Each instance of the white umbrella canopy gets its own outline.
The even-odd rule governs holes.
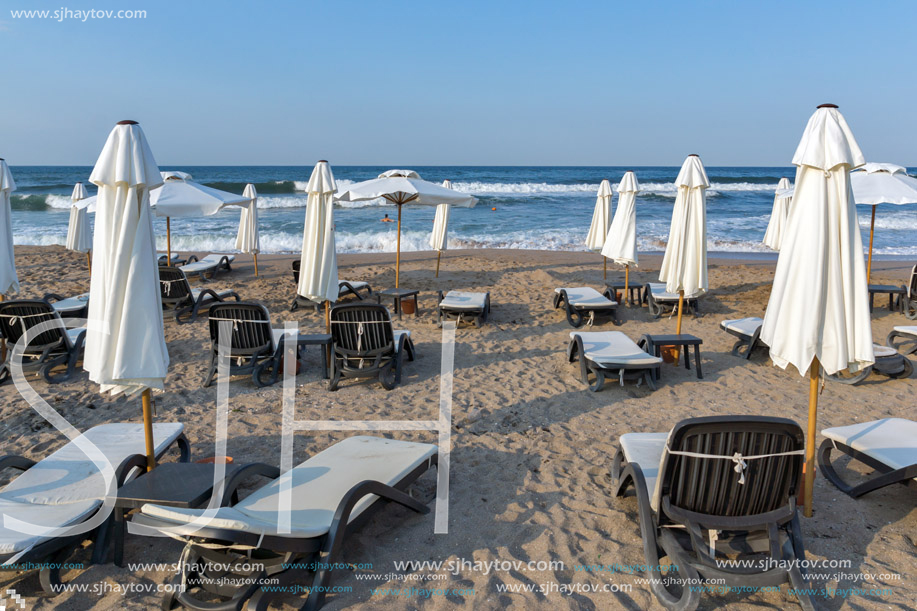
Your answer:
[[[248,183],[243,192],[243,197],[249,199],[249,204],[242,208],[240,215],[240,222],[235,247],[241,252],[253,255],[255,270],[255,275],[258,276],[257,256],[260,251],[260,238],[258,222],[257,201],[257,192],[254,184]]]
[[[334,228],[333,208],[336,185],[330,166],[327,161],[322,160],[318,162],[313,171],[307,189],[308,195],[301,256],[298,295],[318,303],[330,303],[337,300],[339,291]]]
[[[11,222],[11,216],[10,193],[16,190],[16,186],[8,166],[5,160],[0,159],[0,301],[6,295],[16,295],[19,291],[19,284],[15,266],[13,238]]]
[[[849,170],[863,164],[865,160],[844,118],[834,105],[821,105],[810,119],[792,161],[797,167],[794,194],[781,247],[770,297],[761,331],[761,338],[770,348],[770,356],[774,364],[784,369],[792,364],[801,375],[810,374],[810,397],[806,460],[805,515],[811,515],[818,377],[820,366],[830,375],[848,369],[855,371],[874,362],[871,322],[863,252]]]
[[[689,155],[685,161],[675,181],[678,190],[674,206],[669,237],[659,276],[660,281],[666,282],[668,292],[673,293],[683,292],[686,297],[697,297],[708,289],[707,271],[706,190],[710,185],[703,165],[698,155]]]
[[[871,275],[871,267],[876,210],[876,206],[883,203],[898,205],[917,203],[917,179],[908,175],[904,167],[888,163],[867,163],[860,168],[851,172],[850,181],[856,203],[872,205],[871,216],[869,246],[867,265],[867,283]]]
[[[71,199],[71,206],[66,244],[67,249],[75,252],[88,253],[92,247],[92,238],[91,229],[89,225],[87,207],[88,194],[83,183],[79,182],[75,184]]]
[[[586,240],[586,245],[590,250],[597,251],[601,251],[605,243],[611,220],[611,207],[613,191],[609,181],[606,179],[601,181],[598,191],[594,210],[591,223]]]
[[[617,188],[619,195],[618,203],[601,254],[617,263],[626,266],[637,265],[638,259],[636,245],[636,211],[635,202],[636,196],[639,192],[639,185],[635,173],[627,170]]]
[[[438,277],[441,255],[447,248],[447,238],[449,217],[451,208],[449,204],[439,204],[436,208],[432,233],[430,239],[430,244],[431,248],[437,251],[437,261],[435,277]],[[442,186],[448,189],[452,189],[452,182],[447,179],[443,181]]]
[[[399,285],[400,275],[400,243],[402,206],[405,204],[435,206],[445,204],[457,207],[473,207],[477,201],[475,197],[421,179],[417,173],[411,170],[390,170],[380,174],[377,178],[355,184],[346,191],[337,196],[336,200],[348,202],[372,200],[382,198],[398,206],[397,244],[396,249],[396,289]]]
[[[768,225],[762,242],[772,250],[779,251],[787,216],[792,198],[792,193],[785,195],[784,194],[790,191],[790,184],[788,178],[782,177],[778,183],[775,195],[774,203]]]

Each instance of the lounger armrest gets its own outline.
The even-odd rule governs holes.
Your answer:
[[[346,528],[353,508],[363,497],[370,495],[376,495],[383,499],[397,503],[424,515],[431,510],[425,505],[408,494],[395,488],[374,480],[364,480],[351,488],[341,500],[336,510],[329,533],[334,533],[340,528]]]
[[[8,455],[0,457],[0,470],[8,468],[16,469],[22,471],[26,471],[37,463],[36,462],[21,456],[15,455]]]
[[[230,504],[238,489],[245,480],[253,476],[262,476],[274,479],[280,476],[279,468],[262,463],[252,463],[244,466],[237,470],[225,481],[220,506],[226,506]]]
[[[208,288],[202,288],[197,298],[196,303],[201,304],[205,297],[210,297],[214,300],[220,302],[225,300],[217,293],[213,290]]]
[[[444,294],[442,290],[438,290],[437,292],[438,298],[438,303],[441,304],[444,299]]]
[[[140,469],[144,470],[148,467],[147,456],[140,454],[134,454],[124,459],[116,469],[116,479],[118,488],[122,487],[127,481],[130,474],[136,469]]]
[[[53,293],[48,293],[42,297],[42,301],[44,301],[50,304],[51,303],[59,301],[63,301],[65,298],[60,295]]]
[[[195,255],[191,254],[188,258],[187,257],[186,264],[194,263],[199,261],[199,258]]]

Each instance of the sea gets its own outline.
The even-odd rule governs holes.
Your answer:
[[[676,190],[674,183],[679,167],[603,167],[411,166],[424,179],[438,183],[448,178],[457,190],[472,194],[480,200],[475,208],[452,210],[448,232],[448,248],[500,248],[583,251],[600,181],[607,178],[615,187],[627,169],[634,169],[642,190],[637,198],[637,231],[639,252],[664,251]],[[707,193],[708,251],[715,253],[771,253],[762,243],[779,179],[796,175],[793,167],[706,167],[711,186]],[[240,194],[248,182],[257,186],[262,253],[292,253],[300,251],[311,166],[161,166],[162,171],[184,170],[202,184]],[[96,188],[87,182],[92,167],[38,166],[12,166],[11,171],[19,189],[12,195],[12,226],[16,245],[49,245],[65,243],[73,184],[81,180],[93,195]],[[338,253],[394,252],[396,243],[395,223],[379,222],[387,214],[394,219],[398,209],[382,200],[339,204],[335,214]],[[210,217],[173,219],[171,225],[173,251],[233,252],[239,217],[238,209],[227,208]],[[874,253],[884,258],[907,258],[917,255],[917,205],[880,205],[877,210]],[[405,205],[403,212],[402,251],[429,250],[434,208]],[[332,168],[340,191],[357,182],[373,178],[391,167],[375,166],[336,166]],[[870,206],[857,206],[865,246],[868,242]],[[159,249],[165,249],[165,219],[154,220]]]

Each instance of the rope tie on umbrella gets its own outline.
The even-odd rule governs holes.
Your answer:
[[[738,484],[745,485],[745,472],[747,469],[747,461],[776,457],[798,455],[804,455],[805,449],[795,450],[786,452],[758,455],[744,456],[739,452],[735,452],[732,456],[698,453],[694,452],[670,450],[667,446],[666,451],[672,455],[678,455],[696,458],[701,458],[727,460],[731,460],[734,464],[734,471],[740,475]]]

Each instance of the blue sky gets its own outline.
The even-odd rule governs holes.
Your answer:
[[[432,165],[678,165],[688,153],[700,153],[707,165],[787,165],[813,107],[826,101],[839,104],[868,159],[917,166],[917,84],[911,67],[917,54],[917,2],[888,2],[872,7],[862,2],[540,2],[536,1],[390,2],[355,1],[234,3],[204,1],[6,0],[0,16],[0,45],[4,82],[0,121],[0,154],[14,164],[93,164],[112,124],[127,117],[141,122],[160,164],[310,164],[323,157],[335,164]],[[9,10],[62,8],[72,9],[145,9],[146,20],[13,20]]]

